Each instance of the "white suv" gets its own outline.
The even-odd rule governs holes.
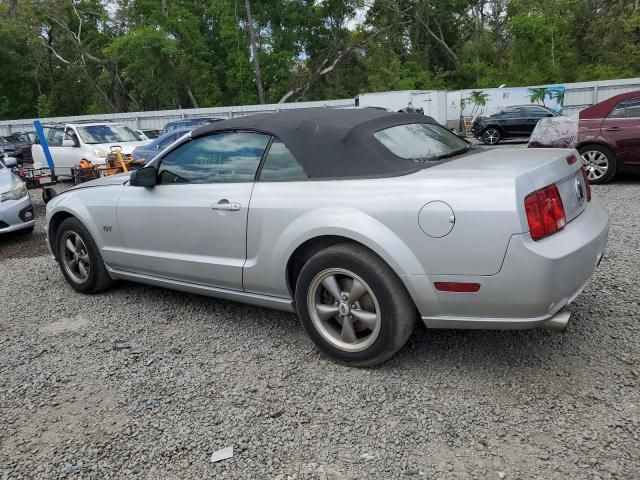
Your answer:
[[[108,122],[94,123],[73,123],[43,126],[44,133],[52,156],[57,176],[67,176],[68,169],[72,169],[83,159],[87,160],[94,164],[104,164],[113,146],[120,146],[124,155],[130,155],[135,147],[149,143],[149,140],[142,140],[130,129],[125,125]],[[39,140],[32,146],[32,152],[34,168],[44,168],[48,166],[42,147]]]

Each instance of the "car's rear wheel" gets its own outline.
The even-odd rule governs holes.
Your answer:
[[[85,226],[77,218],[68,218],[61,223],[56,233],[56,254],[62,273],[69,284],[77,291],[83,293],[97,293],[111,286],[113,282],[107,271],[97,246]]]
[[[495,145],[499,143],[502,137],[500,130],[494,127],[487,127],[482,133],[480,139],[486,144],[491,145]]]
[[[594,144],[583,146],[579,151],[582,157],[584,166],[586,170],[589,181],[594,184],[602,184],[611,180],[615,175],[617,167],[617,163],[615,155],[611,150],[603,146]]]
[[[387,264],[370,251],[352,244],[345,243],[332,246],[313,255],[302,268],[296,283],[296,301],[299,315],[304,328],[317,347],[326,355],[334,359],[356,366],[373,366],[388,359],[405,344],[412,331],[416,316],[415,307],[403,284]]]

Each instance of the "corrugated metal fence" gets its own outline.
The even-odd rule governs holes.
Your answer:
[[[346,107],[355,105],[353,99],[322,101],[258,105],[171,110],[90,115],[66,117],[53,117],[39,119],[44,123],[70,123],[77,121],[95,120],[99,121],[110,120],[127,125],[133,129],[162,129],[167,122],[188,118],[205,117],[232,118],[251,114],[273,112],[289,109],[319,107]],[[0,135],[8,135],[12,132],[33,130],[33,118],[20,120],[0,121]]]
[[[259,105],[172,110],[157,111],[63,117],[42,118],[42,122],[62,123],[83,120],[103,120],[108,119],[122,123],[134,129],[162,129],[167,122],[187,118],[209,116],[228,118],[264,112],[274,112],[287,109],[319,107],[345,107],[354,106],[354,99],[342,99],[325,101]],[[640,78],[573,83],[565,84],[564,111],[565,115],[571,115],[590,105],[602,101],[620,93],[636,90],[640,90]],[[7,135],[12,132],[26,130],[33,130],[33,119],[0,121],[0,135]],[[458,121],[459,111],[455,115],[448,113],[448,121]],[[457,92],[447,92],[451,95],[461,94],[472,90],[465,90]]]

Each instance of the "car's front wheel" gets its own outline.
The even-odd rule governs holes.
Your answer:
[[[611,180],[614,176],[616,172],[617,166],[616,158],[613,152],[609,149],[601,145],[584,145],[579,151],[582,157],[584,166],[590,183],[597,184],[602,184]]]
[[[499,129],[492,127],[487,127],[482,133],[480,139],[486,144],[491,145],[495,145],[499,143],[502,137],[502,135]]]
[[[96,243],[84,225],[77,218],[68,218],[61,223],[56,233],[56,254],[62,273],[69,284],[77,291],[83,293],[97,293],[111,286],[113,282],[106,269]]]
[[[387,360],[405,344],[411,333],[416,319],[416,309],[403,284],[387,264],[370,251],[352,244],[345,243],[332,246],[313,255],[303,266],[296,283],[296,302],[300,319],[307,333],[318,348],[329,357],[356,366],[372,366]]]

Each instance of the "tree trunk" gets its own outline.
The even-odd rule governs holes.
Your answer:
[[[185,88],[185,89],[193,108],[199,108],[198,102],[197,101],[189,85],[187,84],[186,83]]]
[[[245,3],[247,15],[247,20],[250,37],[251,52],[253,59],[256,83],[260,104],[266,104],[262,80],[261,70],[257,46],[257,36],[254,27],[251,9],[250,0],[245,0]]]

